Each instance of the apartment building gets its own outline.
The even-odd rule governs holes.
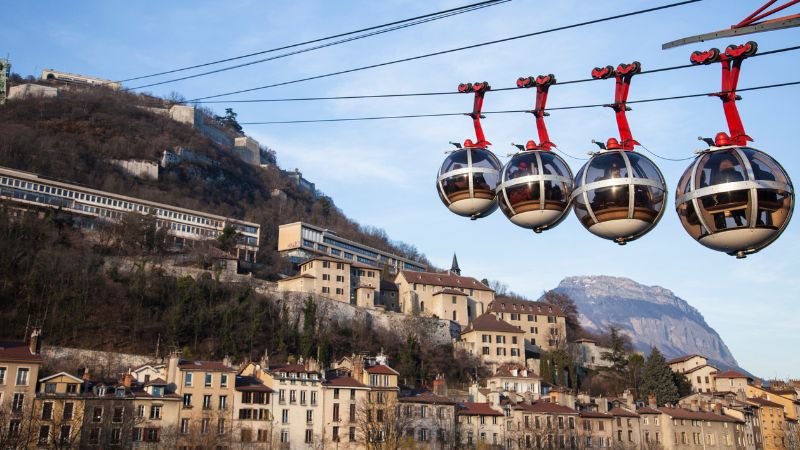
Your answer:
[[[459,403],[456,411],[458,427],[460,428],[462,443],[469,448],[480,446],[492,445],[499,446],[505,441],[505,414],[501,408],[494,406],[489,403],[467,402]]]
[[[788,449],[787,442],[787,418],[785,414],[784,408],[781,404],[759,397],[746,398],[749,404],[757,407],[758,421],[760,427],[761,442],[764,450],[781,450]]]
[[[255,376],[236,375],[235,395],[233,401],[233,413],[234,421],[232,441],[237,448],[249,449],[270,448],[280,439],[274,432],[273,419],[273,397],[274,391],[261,380]],[[260,370],[260,366],[252,368],[254,370]]]
[[[382,270],[385,266],[392,275],[402,270],[417,271],[427,271],[427,266],[407,258],[361,244],[357,242],[339,237],[334,231],[302,222],[295,222],[287,224],[280,225],[278,231],[278,250],[282,256],[297,264],[319,255],[336,258],[368,265]]]
[[[714,366],[709,364],[707,358],[696,354],[692,354],[666,361],[673,372],[684,374],[691,383],[693,392],[706,393],[710,393],[716,391],[716,385],[715,376],[720,370]]]
[[[482,364],[493,368],[508,363],[526,367],[524,341],[524,332],[517,327],[506,322],[489,313],[485,313],[477,317],[461,332],[460,339],[455,348],[462,348],[479,358]]]
[[[719,411],[723,414],[738,420],[739,422],[736,426],[737,445],[742,446],[747,450],[763,449],[760,420],[759,405],[747,401],[745,395],[727,392],[725,393],[696,393],[680,399],[679,406],[693,410],[710,411]]]
[[[381,271],[369,265],[323,256],[316,256],[300,264],[300,270],[298,274],[278,281],[278,291],[285,292],[311,293],[342,302],[370,309],[386,309],[381,299]]]
[[[452,448],[460,432],[456,428],[457,402],[447,397],[438,395],[429,391],[425,391],[398,397],[399,419],[407,439],[431,449],[443,449]]]
[[[128,214],[148,215],[154,217],[157,227],[166,229],[173,245],[180,247],[190,245],[195,241],[214,239],[221,236],[226,227],[233,227],[238,234],[236,252],[239,260],[252,262],[256,260],[260,238],[260,224],[248,222],[179,207],[94,189],[50,179],[36,174],[0,167],[0,198],[16,208],[25,210],[35,208],[55,209],[70,214],[77,225],[92,231],[104,223],[115,223]]]
[[[609,367],[613,364],[602,356],[606,352],[610,352],[611,349],[600,346],[595,340],[584,338],[575,340],[570,346],[573,358],[577,365],[593,369],[607,367]]]
[[[540,377],[531,371],[524,365],[512,363],[507,363],[498,366],[493,374],[486,378],[485,385],[490,392],[499,392],[505,397],[521,402],[525,401],[532,402],[537,400],[542,396],[541,381]]]
[[[566,333],[565,316],[559,307],[541,302],[535,302],[505,297],[497,297],[488,306],[488,311],[503,320],[523,330],[526,348],[533,350],[546,351],[557,347],[566,345]]]
[[[36,392],[40,368],[43,362],[40,354],[41,346],[39,329],[34,329],[28,342],[16,341],[0,341],[0,411],[10,411],[9,415],[0,418],[0,425],[8,430],[9,438],[22,435],[22,419],[28,415]]]
[[[586,442],[581,430],[582,425],[581,421],[590,423],[592,427],[598,431],[592,435],[595,441],[607,442],[607,436],[610,432],[610,416],[601,413],[585,412],[585,417],[581,419],[578,411],[560,404],[543,400],[530,403],[518,403],[514,405],[507,405],[509,410],[506,414],[512,418],[513,424],[506,424],[505,429],[507,435],[503,443],[507,448],[517,443],[521,446],[529,446],[536,448],[554,449],[559,448],[578,448]]]
[[[32,442],[35,446],[56,447],[77,447],[83,443],[87,445],[91,442],[95,445],[99,445],[99,435],[82,436],[82,429],[85,413],[85,398],[82,394],[85,379],[63,372],[39,379],[39,389],[34,399],[30,427]],[[95,419],[99,422],[102,418],[101,414]],[[96,418],[89,418],[90,422]]]
[[[474,278],[462,276],[452,270],[446,273],[401,271],[395,279],[398,289],[401,312],[449,320],[458,323],[462,328],[467,326],[471,321],[485,312],[488,306],[494,298],[494,291],[484,284]]]
[[[613,420],[611,422],[611,439],[615,447],[622,448],[638,449],[642,447],[642,434],[640,416],[634,412],[623,408],[612,408],[608,413]]]
[[[322,389],[323,407],[323,442],[344,450],[363,448],[363,411],[369,399],[370,388],[365,384],[352,377],[352,371],[341,367],[327,373]]]

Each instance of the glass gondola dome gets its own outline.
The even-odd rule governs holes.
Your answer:
[[[500,174],[500,183],[497,189],[497,201],[501,210],[511,222],[521,227],[533,230],[538,233],[559,224],[567,214],[574,183],[572,172],[564,160],[550,150],[529,150],[515,154],[503,168]]]
[[[699,155],[680,179],[676,193],[676,209],[682,224],[690,236],[706,247],[740,257],[757,252],[777,239],[789,223],[793,211],[794,201],[793,186],[787,174],[780,164],[764,152],[745,146],[728,146],[724,147],[713,147]]]
[[[663,176],[657,166],[645,156],[631,151],[617,150],[606,150],[592,156],[576,175],[575,188],[572,195],[575,214],[583,226],[592,233],[600,237],[614,241],[622,245],[644,235],[657,224],[664,212],[667,187]]]
[[[443,203],[455,214],[475,219],[487,216],[497,209],[496,196],[495,192],[498,184],[501,165],[497,157],[488,149],[481,147],[465,147],[457,150],[449,154],[440,168],[437,178],[437,191]]]

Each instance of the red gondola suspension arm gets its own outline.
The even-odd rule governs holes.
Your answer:
[[[480,120],[484,117],[481,114],[485,92],[491,90],[491,86],[485,80],[484,82],[468,83],[459,84],[458,91],[462,93],[467,93],[474,92],[475,95],[474,100],[472,113],[466,114],[473,119],[473,124],[475,131],[477,142],[474,142],[470,139],[465,140],[464,147],[479,147],[484,148],[492,144],[485,139]]]
[[[539,140],[538,146],[534,140],[529,140],[526,145],[526,150],[542,150],[551,151],[555,144],[551,142],[548,134],[544,117],[549,115],[545,110],[550,85],[556,84],[556,77],[552,74],[547,75],[540,75],[536,77],[522,77],[517,80],[517,87],[524,88],[536,87],[536,99],[535,108],[529,112],[535,115],[537,130]]]
[[[629,124],[627,120],[626,112],[631,109],[627,106],[627,99],[631,80],[633,76],[641,72],[641,65],[637,60],[630,64],[620,64],[615,70],[612,66],[608,66],[601,68],[596,68],[592,70],[592,77],[596,79],[604,79],[615,77],[615,103],[606,106],[611,108],[615,111],[615,115],[620,137],[619,141],[615,138],[609,138],[605,146],[608,149],[621,149],[629,151],[633,150],[635,145],[640,145],[637,141],[633,139]]]

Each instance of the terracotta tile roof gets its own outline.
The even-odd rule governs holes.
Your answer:
[[[616,407],[609,410],[609,414],[613,416],[630,417],[638,417],[637,413],[622,408]]]
[[[0,361],[15,361],[36,362],[41,363],[42,359],[40,355],[36,355],[31,353],[28,342],[10,341],[0,341]]]
[[[461,333],[462,335],[469,332],[476,331],[510,332],[513,333],[524,333],[520,328],[512,325],[498,318],[494,315],[490,313],[484,313],[473,320]]]
[[[512,378],[535,379],[541,378],[529,369],[526,377],[521,374],[526,368],[518,364],[510,363],[506,363],[501,365],[496,369],[495,374],[490,377],[508,377]],[[517,375],[513,375],[513,370],[517,368]]]
[[[464,402],[458,404],[458,408],[457,415],[468,415],[473,416],[477,415],[496,416],[502,416],[504,415],[502,411],[493,409],[489,403]]]
[[[687,361],[695,357],[700,357],[706,359],[704,356],[696,354],[688,354],[690,355],[685,355],[680,357],[669,360],[667,362],[668,365]]]
[[[166,381],[161,378],[158,378],[151,380],[144,385],[146,386],[165,386],[169,384]]]
[[[380,286],[381,291],[399,291],[398,287],[394,282],[386,280],[381,279]]]
[[[214,371],[235,372],[235,369],[226,365],[219,361],[204,361],[180,360],[178,363],[178,368],[185,370],[193,370]]]
[[[453,295],[467,296],[467,294],[457,289],[449,288],[445,288],[433,294],[434,296],[442,294]]]
[[[376,365],[365,368],[366,372],[373,374],[398,375],[400,374],[388,366],[381,364]]]
[[[367,388],[367,386],[355,379],[349,376],[340,376],[333,378],[328,378],[324,385],[332,387],[338,387],[361,388]]]
[[[662,412],[657,409],[652,408],[648,407],[640,407],[642,408],[638,408],[636,412],[639,414],[661,414]]]
[[[719,369],[712,365],[706,364],[705,365],[697,366],[689,369],[684,372],[684,374],[689,374],[701,369],[708,367],[709,367],[714,370],[719,370]]]
[[[612,415],[600,412],[594,411],[580,411],[579,414],[580,417],[590,418],[594,418],[613,419]]]
[[[716,378],[752,378],[747,375],[743,374],[740,372],[733,370],[728,370],[726,371],[720,372],[715,375]]]
[[[562,414],[577,414],[578,412],[574,409],[551,402],[541,400],[531,403],[533,404],[521,403],[516,404],[519,408],[529,412],[539,413]]]
[[[750,402],[755,403],[761,406],[765,406],[782,408],[784,407],[780,404],[776,403],[763,398],[757,397],[755,397],[746,399]]]
[[[398,402],[411,403],[423,403],[430,404],[453,405],[457,404],[457,402],[447,397],[441,396],[436,395],[429,391],[407,396],[398,397]]]
[[[301,373],[318,373],[314,371],[307,370],[303,364],[276,364],[274,365],[270,365],[268,369],[271,372]]]
[[[235,391],[246,392],[264,392],[269,393],[274,392],[272,389],[265,385],[260,380],[255,377],[247,376],[236,376],[235,387]]]
[[[534,314],[560,316],[564,315],[558,306],[549,304],[544,302],[537,302],[517,299],[513,299],[506,297],[496,297],[489,305],[487,310],[490,312],[505,313],[511,313]]]
[[[317,279],[314,276],[306,273],[303,273],[288,277],[278,280],[278,282],[287,281],[303,278],[313,279]]]
[[[729,422],[739,422],[736,418],[704,411],[694,411],[682,408],[671,408],[663,407],[658,410],[674,418],[706,421]]]
[[[474,289],[484,291],[492,291],[492,289],[475,279],[476,278],[460,276],[448,273],[419,272],[413,271],[401,271],[403,278],[409,283],[418,283],[437,286]]]

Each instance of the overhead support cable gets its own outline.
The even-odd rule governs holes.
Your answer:
[[[313,76],[255,87],[195,98],[187,102],[193,102],[197,101],[272,88],[345,74],[381,67],[433,57],[516,40],[586,26],[615,20],[663,10],[698,2],[703,0],[686,0],[682,1],[645,9],[605,17],[547,29],[515,36],[508,37],[471,45],[389,61]]]
[[[215,70],[130,88],[131,90],[170,83],[235,69],[289,56],[336,45],[373,36],[473,11],[509,2],[512,0],[488,0],[459,7],[389,23],[335,35],[243,55],[156,73],[115,81],[121,83],[171,74],[237,60],[325,41],[346,36],[357,35],[344,39],[272,57],[249,62]]]

